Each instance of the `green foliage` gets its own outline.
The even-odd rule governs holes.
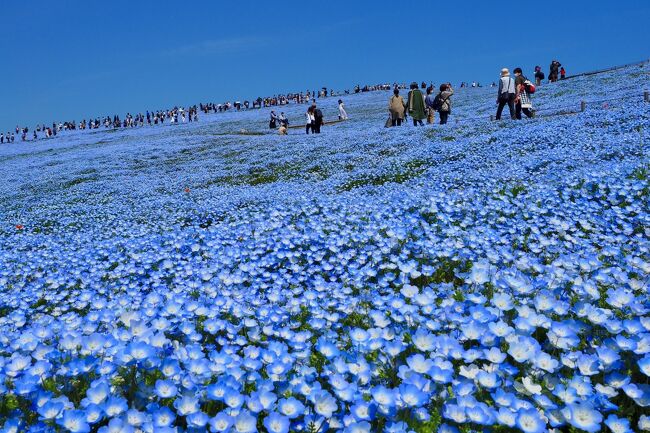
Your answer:
[[[309,363],[310,366],[314,367],[319,374],[323,372],[324,367],[327,363],[327,359],[320,352],[316,351],[312,351],[310,356]]]
[[[11,311],[11,309],[9,306],[3,305],[4,306],[0,306],[0,318],[8,316]]]
[[[80,184],[90,182],[94,182],[100,179],[96,176],[90,176],[84,177],[82,176],[66,182],[62,185],[64,189],[67,189]]]
[[[397,168],[382,175],[374,175],[363,178],[352,179],[337,187],[338,192],[350,191],[357,188],[368,186],[380,186],[389,183],[394,183],[401,184],[420,176],[430,167],[431,163],[429,160],[419,159],[415,159],[405,163]]]
[[[344,326],[352,328],[368,328],[370,323],[368,317],[364,314],[357,312],[353,312],[348,315],[339,322]]]

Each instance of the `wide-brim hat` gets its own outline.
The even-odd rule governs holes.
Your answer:
[[[509,74],[509,69],[507,68],[503,68],[501,71],[501,75],[504,76],[510,75]]]

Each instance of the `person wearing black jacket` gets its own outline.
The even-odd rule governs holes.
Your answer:
[[[315,103],[312,105],[313,109],[314,119],[314,123],[312,128],[314,133],[320,134],[320,129],[323,124],[323,115],[322,111],[318,108],[317,108]]]
[[[557,60],[553,60],[550,66],[549,77],[549,81],[552,82],[556,82],[558,79],[559,67],[560,69],[561,65]]]
[[[542,71],[541,67],[540,66],[536,66],[535,69],[535,74],[534,74],[536,82],[536,86],[540,86],[543,79],[544,80],[545,79],[545,75]]]

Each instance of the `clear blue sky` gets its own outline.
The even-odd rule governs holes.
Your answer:
[[[336,89],[349,88],[356,84],[399,81],[493,81],[501,67],[521,66],[528,72],[538,63],[547,71],[551,59],[558,58],[570,73],[645,59],[650,56],[650,0],[598,0],[517,2],[465,1],[309,1],[220,1],[114,0],[102,1],[0,0],[0,90],[0,130],[13,129],[17,122],[31,127],[38,122],[78,120],[84,117],[150,110],[207,101],[220,102],[325,86]]]

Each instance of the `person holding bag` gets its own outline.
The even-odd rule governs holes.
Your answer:
[[[441,85],[439,89],[440,91],[434,102],[435,106],[439,112],[440,120],[440,124],[443,125],[447,123],[448,117],[451,112],[451,101],[450,99],[454,92],[451,83],[447,83]]]
[[[395,88],[391,97],[389,101],[389,109],[391,122],[391,126],[401,126],[404,116],[405,112],[406,104],[403,98],[399,93],[399,89]]]
[[[529,118],[533,117],[532,108],[532,103],[529,92],[529,86],[533,84],[522,74],[523,72],[521,68],[514,68],[515,80],[516,95],[515,102],[515,113],[518,120],[522,120],[522,111]]]
[[[279,120],[279,118],[276,113],[272,110],[270,114],[269,128],[271,129],[275,129],[277,127],[277,123]]]
[[[501,77],[499,83],[497,101],[498,106],[496,116],[496,120],[500,120],[503,109],[507,103],[509,108],[511,119],[516,120],[515,107],[515,101],[516,95],[515,80],[511,77],[508,68],[503,68],[501,72]]]
[[[423,126],[422,120],[426,118],[425,109],[425,99],[422,93],[418,88],[417,83],[413,82],[410,87],[411,89],[408,95],[408,111],[413,121],[413,126]]]
[[[429,86],[426,91],[428,93],[425,99],[425,103],[427,112],[427,124],[433,124],[435,121],[435,112],[436,110],[434,106],[434,102],[436,97],[433,93],[433,87]]]

